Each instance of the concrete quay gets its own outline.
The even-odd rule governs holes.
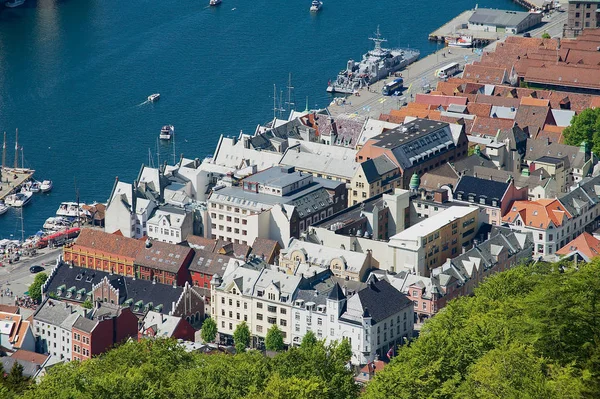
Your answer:
[[[473,39],[473,45],[476,47],[481,47],[482,45],[486,45],[499,38],[497,33],[495,32],[475,31],[467,29],[468,21],[476,10],[472,9],[463,12],[436,30],[429,34],[429,40],[443,42],[448,38],[458,37],[462,35],[471,36]]]
[[[415,94],[425,92],[429,89],[434,90],[439,80],[435,75],[436,70],[452,62],[458,62],[463,69],[464,65],[480,59],[480,56],[471,49],[453,48],[444,48],[423,58],[410,65],[401,72],[404,79],[404,92],[398,96],[382,96],[381,91],[384,84],[392,78],[379,81],[369,87],[369,91],[365,88],[358,91],[358,95],[347,95],[344,103],[340,100],[332,102],[328,108],[330,113],[334,116],[346,114],[350,117],[371,117],[377,118],[382,113],[388,113],[393,109],[400,109],[404,104],[412,101]]]
[[[22,184],[29,180],[33,175],[35,171],[30,169],[14,168],[8,168],[6,167],[1,169],[0,188],[0,200],[4,200],[5,197],[16,191],[20,188]]]

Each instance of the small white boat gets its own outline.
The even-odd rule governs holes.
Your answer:
[[[220,4],[221,4],[222,0],[210,0],[209,3],[210,6],[216,6]]]
[[[160,97],[160,95],[159,93],[155,93],[148,96],[148,100],[149,102],[153,102],[157,101]]]
[[[71,227],[72,223],[66,217],[62,217],[58,216],[59,217],[51,217],[46,220],[43,226],[44,229],[47,230],[55,231],[60,230]]]
[[[7,196],[5,200],[5,204],[14,207],[23,207],[29,203],[34,193],[27,191],[21,191],[21,192]]]
[[[82,209],[82,205],[86,205],[83,203],[78,204],[75,202],[62,202],[56,212],[56,216],[71,217],[71,218],[82,217],[86,217],[90,215],[89,212]]]
[[[2,202],[0,200],[0,215],[1,215],[7,212],[9,208],[9,207]]]
[[[162,127],[159,137],[162,140],[170,140],[174,134],[174,126],[172,125],[166,125]]]
[[[472,47],[472,37],[470,36],[461,36],[456,38],[450,39],[447,42],[448,47],[463,48],[468,48]]]
[[[40,189],[42,193],[46,193],[52,190],[53,186],[53,184],[51,180],[44,180],[40,185]]]
[[[14,8],[20,6],[25,3],[25,0],[10,0],[5,3],[5,6],[9,8]]]
[[[41,191],[41,183],[37,181],[29,181],[23,186],[26,191],[29,191],[33,193],[36,193]]]
[[[323,5],[323,2],[318,0],[313,0],[311,4],[310,10],[311,12],[315,12],[320,11]]]

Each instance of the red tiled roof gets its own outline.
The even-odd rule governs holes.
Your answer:
[[[474,115],[484,117],[490,116],[491,108],[492,108],[491,104],[477,103],[473,102],[469,102],[467,105],[467,110],[470,115]]]
[[[451,104],[467,105],[467,97],[437,95],[425,94],[418,93],[415,99],[415,103],[420,104],[425,104],[437,106],[442,106],[446,107]]]
[[[600,72],[600,66],[591,67],[580,65],[562,65],[546,65],[543,67],[532,67],[528,69],[524,77],[525,81],[534,83],[549,84],[559,86],[564,86],[595,89],[600,89],[600,79],[598,79]]]
[[[541,199],[536,201],[516,201],[512,204],[511,209],[503,218],[503,221],[512,225],[519,216],[524,226],[528,227],[546,229],[551,223],[556,226],[560,226],[568,219],[573,218],[570,214],[558,200],[554,199]]]
[[[514,120],[510,119],[495,118],[487,117],[483,117],[477,116],[474,121],[469,134],[474,135],[479,135],[496,136],[499,130],[508,130],[512,128],[514,124]]]
[[[26,350],[20,349],[11,354],[11,358],[30,362],[39,365],[41,365],[45,363],[49,356]]]
[[[131,260],[135,259],[139,252],[144,246],[144,242],[131,238],[125,237],[121,235],[106,233],[100,230],[83,228],[73,247],[78,248],[92,252],[102,252],[127,258]]]
[[[580,252],[589,258],[593,258],[600,255],[600,240],[597,239],[589,233],[584,232],[556,252],[556,254],[561,255],[567,255],[572,252],[576,251]]]
[[[188,262],[191,259],[193,250],[189,247],[157,241],[151,241],[151,246],[146,247],[142,241],[142,247],[139,251],[134,261],[136,265],[142,266],[174,273],[177,273],[182,267],[187,266],[186,261]]]
[[[501,84],[505,83],[507,76],[507,70],[504,68],[499,68],[473,64],[467,64],[464,69],[463,78],[472,81],[479,83],[490,84]]]

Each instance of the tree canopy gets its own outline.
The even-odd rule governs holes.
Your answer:
[[[207,343],[213,342],[215,340],[217,333],[217,326],[215,322],[212,318],[208,318],[204,320],[204,321],[201,328],[201,337],[204,342]]]
[[[600,353],[600,259],[589,264],[579,265],[579,271],[572,266],[562,269],[556,264],[537,264],[533,266],[521,266],[491,277],[477,289],[474,296],[453,301],[438,314],[424,325],[420,337],[407,347],[402,347],[388,366],[368,385],[365,397],[370,399],[383,398],[585,398],[600,397],[599,359]]]
[[[38,302],[42,300],[42,295],[41,288],[47,279],[48,277],[46,273],[38,273],[35,277],[33,283],[29,286],[28,290],[28,294],[31,299]]]
[[[256,399],[271,398],[287,399],[300,398],[346,399],[358,396],[352,373],[344,366],[349,359],[342,345],[334,344],[326,345],[322,340],[307,349],[297,347],[271,358],[253,350],[238,353],[234,355],[220,354],[187,353],[175,340],[160,339],[154,340],[147,339],[139,342],[128,342],[102,355],[83,362],[71,362],[52,367],[40,383],[24,393],[23,399],[58,399],[67,398],[90,399],[140,399],[144,398],[185,399],[193,398],[201,399],[240,398]]]
[[[241,322],[236,328],[233,335],[234,342],[235,348],[237,352],[244,352],[249,346],[251,337],[249,329],[246,322]]]
[[[267,350],[274,351],[279,351],[283,350],[284,346],[283,336],[281,331],[275,323],[267,332],[265,340],[265,346]]]
[[[600,108],[589,108],[576,115],[572,118],[571,125],[564,129],[563,133],[566,144],[571,145],[578,146],[585,142],[589,144],[595,154],[600,154]]]

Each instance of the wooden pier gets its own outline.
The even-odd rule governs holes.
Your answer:
[[[22,185],[30,179],[31,179],[35,171],[30,169],[16,168],[11,168],[5,167],[0,169],[0,200],[4,200],[5,197],[19,190]]]

